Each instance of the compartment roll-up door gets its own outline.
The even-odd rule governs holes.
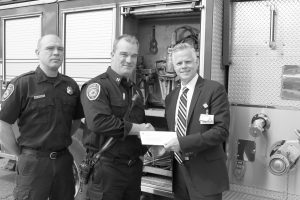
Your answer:
[[[38,64],[38,60],[35,51],[37,44],[38,40],[41,36],[41,15],[33,16],[20,18],[4,19],[4,55],[4,62],[6,82],[17,76],[23,73],[27,72],[36,68]]]
[[[101,9],[101,10],[67,13],[65,17],[65,22],[66,26],[65,33],[65,45],[66,51],[65,66],[66,74],[72,77],[80,84],[106,71],[107,68],[110,64],[110,54],[112,50],[112,44],[114,36],[114,22],[113,9]]]

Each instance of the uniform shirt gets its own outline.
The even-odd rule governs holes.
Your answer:
[[[36,70],[22,75],[12,80],[8,86],[3,96],[2,110],[0,112],[0,120],[13,124],[18,118],[18,124],[20,132],[20,137],[17,139],[19,146],[33,148],[39,150],[60,150],[69,146],[72,141],[70,133],[72,122],[71,120],[83,118],[83,113],[80,101],[80,92],[77,83],[69,77],[60,74],[55,78],[49,78],[38,66]]]
[[[142,94],[138,87],[131,81],[128,82],[109,67],[106,72],[94,78],[90,81],[83,85],[81,93],[81,99],[85,115],[86,124],[89,130],[92,131],[89,136],[84,139],[85,146],[89,149],[99,150],[106,139],[113,136],[117,142],[107,151],[104,154],[114,157],[127,158],[137,157],[145,152],[144,146],[142,147],[140,139],[136,136],[129,136],[128,134],[132,127],[132,123],[145,123],[145,114]]]

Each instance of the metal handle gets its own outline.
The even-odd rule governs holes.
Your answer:
[[[5,59],[3,59],[2,62],[2,70],[1,81],[0,79],[1,83],[0,85],[1,85],[0,91],[5,88],[6,78],[6,67],[4,61],[5,63]],[[0,95],[1,97],[1,93]]]
[[[173,12],[171,11],[182,12],[193,11],[196,9],[200,10],[204,8],[204,7],[200,2],[199,5],[196,5],[196,2],[190,3],[189,2],[186,4],[174,5],[170,7],[168,7],[168,4],[156,5],[154,7],[150,8],[144,8],[140,10],[134,10],[134,7],[125,7],[122,9],[121,10],[121,15],[135,14],[136,15],[143,14],[147,14],[163,12]]]
[[[276,6],[272,5],[270,7],[270,37],[269,46],[271,49],[275,49],[276,45],[275,38],[275,16],[276,14],[275,7]]]

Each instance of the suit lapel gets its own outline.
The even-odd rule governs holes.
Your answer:
[[[203,78],[200,76],[199,76],[196,84],[195,87],[191,102],[189,109],[188,117],[187,122],[187,127],[190,121],[191,116],[195,108],[196,103],[200,95],[203,88],[202,85],[203,87]]]
[[[176,111],[176,106],[179,93],[180,89],[180,87],[178,87],[175,89],[175,93],[174,91],[172,98],[171,96],[170,107],[170,115],[168,116],[171,116],[170,122],[172,122],[169,124],[172,124],[172,131],[176,130],[175,129],[175,125]]]

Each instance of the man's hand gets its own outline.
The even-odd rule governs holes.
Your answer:
[[[138,132],[143,131],[155,131],[154,127],[149,123],[145,124],[146,123],[138,124],[133,123],[132,129],[130,130],[129,135],[138,135],[136,136],[140,137],[140,133]]]
[[[155,131],[155,128],[151,125],[153,124],[148,123],[146,124],[145,125],[145,129],[147,129],[142,131]]]
[[[169,141],[165,144],[164,145],[164,149],[165,147],[166,151],[172,151],[179,152],[181,150],[179,142],[177,137],[175,138],[174,138]]]
[[[163,147],[165,146],[151,146],[148,151],[152,154],[153,157],[158,157],[162,156],[167,152],[165,148]]]

